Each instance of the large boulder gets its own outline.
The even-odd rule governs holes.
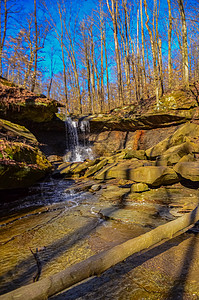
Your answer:
[[[174,170],[184,178],[193,181],[199,181],[199,161],[195,161],[190,162],[184,161],[180,161],[174,166]]]
[[[138,182],[146,183],[147,184],[155,187],[158,186],[172,184],[178,182],[179,182],[179,178],[175,171],[172,169],[168,167],[162,166],[143,166],[145,167],[141,167],[130,170],[130,176],[131,180]]]

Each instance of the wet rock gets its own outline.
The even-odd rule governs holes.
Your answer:
[[[62,161],[62,157],[57,155],[51,155],[46,158],[52,163],[60,163]]]
[[[76,168],[80,168],[81,164],[82,163],[76,162],[74,163],[70,162],[66,162],[58,166],[57,171],[61,174],[66,176],[64,177],[69,177],[73,175],[74,173],[75,175],[75,172]]]
[[[79,162],[77,166],[73,169],[73,173],[75,174],[79,174],[80,176],[84,175],[84,174],[89,167],[93,165],[93,162],[91,161],[87,161],[83,162]]]

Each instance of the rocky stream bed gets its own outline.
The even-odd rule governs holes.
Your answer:
[[[1,239],[0,243],[1,251],[0,265],[1,269],[1,293],[5,293],[26,284],[31,283],[38,274],[38,259],[41,264],[41,270],[39,274],[39,281],[93,255],[146,232],[179,216],[181,210],[185,204],[188,211],[198,202],[198,191],[183,187],[178,184],[148,191],[141,195],[134,201],[127,197],[123,202],[113,199],[109,201],[103,197],[111,187],[103,182],[99,191],[93,191],[91,187],[95,188],[91,181],[67,181],[63,179],[50,179],[29,190],[30,195],[20,199],[20,207],[18,201],[4,202],[1,218]],[[197,234],[197,227],[183,234],[144,252],[133,255],[121,263],[112,268],[99,277],[94,277],[51,298],[56,300],[67,299],[171,299],[189,299],[198,299],[198,284],[197,275],[199,263],[197,256],[197,250],[199,246],[199,240]],[[5,215],[9,205],[10,212],[9,216]],[[36,260],[33,254],[37,254]],[[84,192],[80,191],[84,188]]]

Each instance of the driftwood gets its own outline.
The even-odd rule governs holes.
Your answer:
[[[129,240],[108,250],[102,252],[93,256],[82,262],[76,264],[54,275],[39,281],[17,289],[4,295],[0,296],[0,300],[22,299],[35,300],[43,300],[67,288],[83,280],[95,275],[99,275],[109,268],[122,261],[131,255],[135,253],[150,247],[162,241],[163,240],[172,238],[175,234],[193,224],[199,219],[199,205],[193,211],[175,220],[160,226],[138,237]]]

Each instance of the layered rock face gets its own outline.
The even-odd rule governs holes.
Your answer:
[[[52,170],[52,166],[40,149],[41,148],[45,148],[40,132],[54,129],[51,123],[56,122],[56,113],[59,105],[56,101],[50,100],[42,96],[38,96],[22,88],[16,86],[0,76],[0,161],[0,190],[24,188],[28,187],[34,184]],[[38,133],[39,140],[28,128],[34,128],[34,132]],[[53,154],[53,149],[50,149],[50,154]],[[65,132],[63,129],[63,137]],[[41,147],[41,143],[44,145]],[[62,122],[64,127],[64,122]]]
[[[37,95],[25,89],[16,86],[0,76],[0,94],[1,98],[0,105],[0,117],[5,118],[16,123],[22,124],[34,122],[38,123],[47,122],[51,121],[53,119],[54,115],[57,111],[59,105],[57,101],[47,99],[44,95]]]
[[[80,163],[65,163],[59,166],[60,173],[66,176],[76,176],[93,177],[98,180],[118,179],[122,179],[137,183],[143,183],[146,189],[146,185],[154,187],[176,183],[185,179],[192,181],[199,181],[199,162],[198,158],[199,154],[199,125],[188,122],[178,127],[173,134],[151,147],[145,150],[123,149],[118,151],[114,154],[98,158],[93,161],[87,161]]]
[[[25,188],[31,186],[48,173],[52,168],[52,166],[43,153],[39,150],[38,145],[39,144],[35,137],[29,130],[24,127],[6,120],[0,119],[0,184],[0,190],[9,189]]]
[[[58,110],[61,105],[57,101],[47,98],[43,95],[37,95],[27,90],[14,85],[14,84],[1,77],[0,78],[0,118],[8,120],[16,124],[24,126],[32,132],[40,143],[40,148],[45,154],[49,155],[54,154],[63,155],[66,147],[65,142],[65,123],[56,116]]]

